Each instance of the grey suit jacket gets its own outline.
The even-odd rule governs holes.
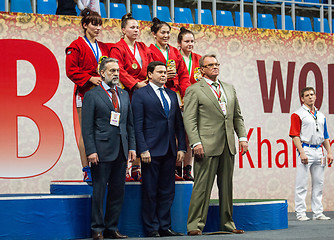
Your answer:
[[[114,111],[114,107],[105,91],[100,85],[87,92],[84,97],[82,109],[82,133],[84,141],[85,149],[87,156],[93,153],[98,153],[99,161],[103,162],[114,161],[118,156],[121,142],[125,156],[127,159],[129,149],[132,150],[136,150],[132,110],[128,94],[124,89],[117,88],[120,106],[120,123],[119,127],[110,125],[111,111]]]
[[[226,95],[227,101],[227,114],[225,116],[218,102],[217,98],[211,90],[209,86],[203,78],[198,83],[194,84],[187,89],[184,100],[184,124],[191,145],[201,141],[206,156],[217,156],[222,154],[226,141],[226,139],[231,154],[236,154],[234,131],[238,137],[247,137],[243,119],[234,87],[228,83],[220,82]]]

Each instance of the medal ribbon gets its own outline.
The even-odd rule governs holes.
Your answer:
[[[169,59],[169,53],[168,49],[169,51],[168,44],[166,48],[167,54],[166,65]],[[157,44],[154,45],[159,49],[159,51],[163,54],[161,50]]]
[[[134,60],[134,64],[138,65],[136,63],[137,61],[135,56],[136,52],[137,43],[135,41],[134,48],[133,56]],[[130,52],[132,53],[131,49],[129,47]]]
[[[119,106],[118,103],[118,99],[116,95],[116,98],[115,103],[113,100],[112,102],[116,111],[119,111],[118,106]],[[113,99],[111,95],[110,97],[110,95],[106,89],[104,88],[102,84],[99,85],[104,89],[104,90],[112,101],[112,99]],[[118,95],[118,91],[116,86],[116,91]]]
[[[191,76],[191,72],[192,60],[192,53],[190,53],[189,60],[189,64],[188,68],[189,78]],[[183,56],[184,63],[185,62],[186,62],[184,58]]]
[[[88,39],[87,36],[84,36],[85,39],[88,43],[93,52],[95,57],[97,61],[98,64],[99,62],[99,53],[97,41],[95,39],[96,51],[94,49],[91,43]]]

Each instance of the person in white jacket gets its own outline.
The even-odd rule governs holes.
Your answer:
[[[100,7],[100,1],[98,0],[77,0],[77,4],[79,9],[82,11],[83,9],[88,8],[99,13],[101,16]]]

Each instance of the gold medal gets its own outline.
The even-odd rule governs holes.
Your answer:
[[[176,73],[176,64],[174,60],[172,59],[171,59],[167,61],[167,70],[170,70]]]
[[[195,81],[199,81],[202,77],[202,75],[200,71],[200,68],[198,67],[194,69],[194,77]]]
[[[137,69],[138,67],[139,66],[135,63],[133,63],[132,66],[133,69]]]

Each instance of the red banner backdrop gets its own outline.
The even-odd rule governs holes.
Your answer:
[[[296,157],[292,142],[288,135],[291,113],[300,106],[299,90],[306,86],[314,86],[317,93],[316,106],[326,115],[329,126],[329,134],[333,137],[334,91],[334,53],[332,35],[319,33],[197,25],[183,25],[195,33],[196,41],[195,52],[201,54],[216,53],[221,64],[220,79],[235,85],[248,131],[250,149],[246,156],[237,155],[235,159],[234,198],[279,198],[288,199],[290,212],[294,209],[294,192]],[[68,180],[81,179],[81,167],[75,137],[73,119],[73,83],[65,76],[65,48],[74,40],[83,34],[80,24],[80,18],[49,15],[2,13],[0,17],[0,66],[2,75],[1,79],[0,98],[1,105],[0,146],[1,150],[0,193],[44,193],[49,191],[49,181],[54,180]],[[117,42],[121,37],[120,20],[104,19],[102,32],[98,40],[105,42]],[[334,175],[331,168],[326,168],[323,203],[326,210],[334,210],[334,202],[329,200],[334,197]],[[140,22],[141,35],[139,39],[149,45],[153,42],[149,22]],[[176,41],[180,24],[172,24],[171,45],[177,46]],[[217,197],[216,187],[211,196]],[[306,200],[310,203],[310,195]]]

